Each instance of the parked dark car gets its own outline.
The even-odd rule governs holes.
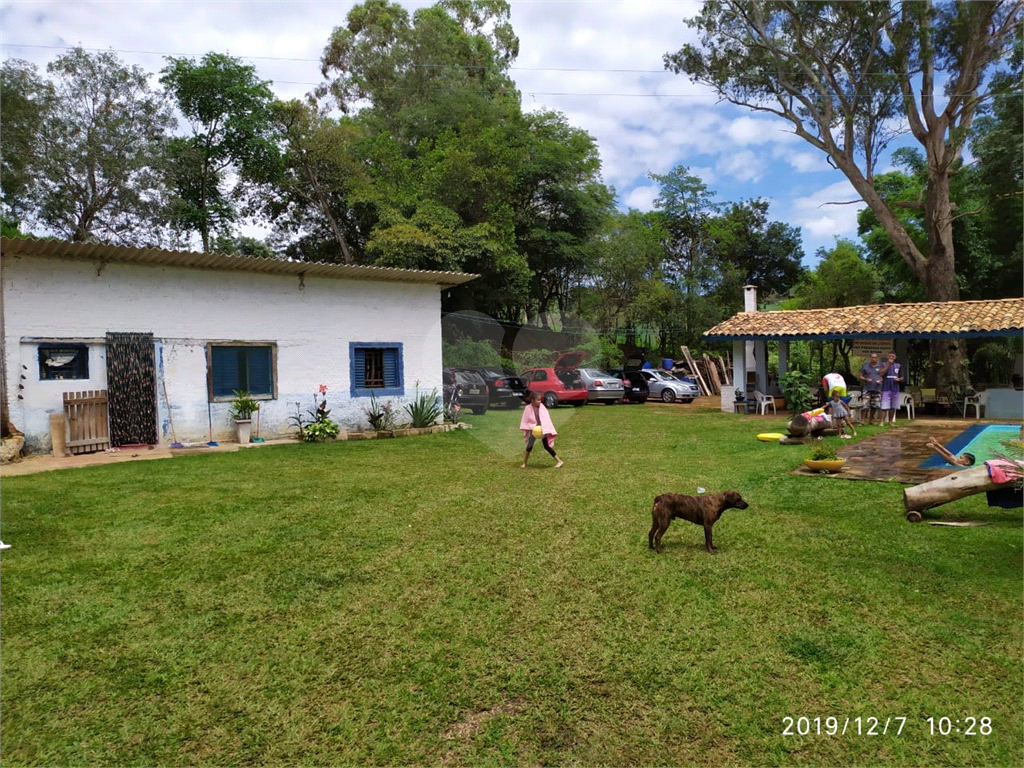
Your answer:
[[[522,405],[526,396],[527,386],[519,376],[496,367],[478,367],[468,369],[480,375],[489,387],[490,407],[518,407]]]
[[[623,402],[630,403],[645,403],[649,397],[649,388],[646,380],[639,370],[628,370],[616,369],[608,372],[612,375],[615,376],[623,381],[624,393]]]
[[[488,409],[490,401],[490,396],[487,384],[479,374],[473,371],[456,369],[443,369],[443,395],[445,403],[449,402],[453,387],[458,385],[461,389],[459,397],[459,402],[463,409],[468,408],[476,415],[483,415]]]

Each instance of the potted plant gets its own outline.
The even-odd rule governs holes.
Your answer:
[[[845,464],[845,459],[838,457],[835,447],[818,440],[813,445],[809,454],[803,461],[803,465],[815,472],[835,473],[839,472]]]
[[[735,402],[743,402],[747,399],[743,390],[737,388],[734,390],[735,398]]]
[[[259,403],[251,397],[249,392],[234,390],[235,399],[231,401],[230,412],[236,424],[237,434],[237,439],[240,444],[249,444],[251,435],[252,414],[259,409]]]

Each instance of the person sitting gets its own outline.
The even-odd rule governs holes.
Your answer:
[[[974,466],[976,459],[975,455],[967,452],[957,456],[952,453],[941,444],[933,437],[927,441],[927,446],[932,449],[941,456],[949,464],[959,466]]]

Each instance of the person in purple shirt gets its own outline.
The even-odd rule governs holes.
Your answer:
[[[889,352],[886,362],[879,371],[882,378],[881,413],[883,426],[895,425],[896,412],[899,406],[900,392],[900,384],[904,379],[901,363],[897,362],[895,352]]]

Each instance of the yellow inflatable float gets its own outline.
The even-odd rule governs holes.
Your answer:
[[[768,442],[777,442],[783,437],[783,433],[761,433],[757,435],[757,439],[761,441]]]

